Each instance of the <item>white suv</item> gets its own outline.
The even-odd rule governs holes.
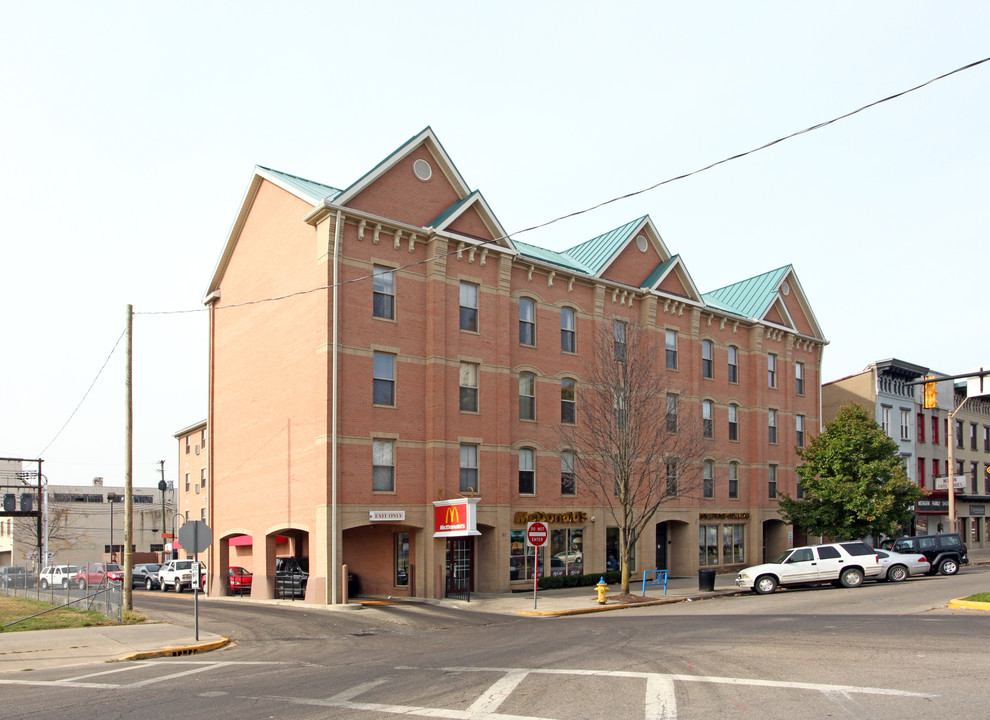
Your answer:
[[[191,587],[193,560],[189,559],[183,560],[172,560],[163,565],[159,571],[158,577],[160,589],[166,591],[171,587],[176,592],[182,592],[184,587]]]
[[[793,548],[786,551],[773,562],[745,568],[737,576],[735,583],[738,587],[751,589],[758,594],[772,594],[777,587],[815,584],[828,582],[848,588],[861,586],[866,577],[874,578],[883,570],[877,554],[874,549],[862,542],[854,541]]]
[[[66,588],[79,571],[78,566],[65,565],[45,566],[39,577],[39,585],[40,589],[44,590],[50,587],[57,587]]]

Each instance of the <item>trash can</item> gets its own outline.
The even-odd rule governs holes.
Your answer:
[[[715,580],[717,571],[708,569],[699,569],[699,591],[714,591]]]

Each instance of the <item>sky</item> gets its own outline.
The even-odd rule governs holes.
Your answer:
[[[990,361],[987,307],[990,62],[833,124],[642,194],[531,232],[516,232],[690,172],[862,107],[990,55],[990,4],[983,2],[577,2],[396,2],[0,3],[0,457],[40,458],[52,484],[123,484],[125,461],[125,318],[133,305],[134,486],[156,486],[162,459],[167,480],[177,480],[177,431],[206,418],[208,341],[203,297],[256,164],[344,188],[409,138],[430,125],[470,186],[481,191],[504,227],[519,240],[560,251],[647,213],[703,293],[791,263],[825,334],[824,382],[859,372],[872,361],[894,357],[952,375]]]

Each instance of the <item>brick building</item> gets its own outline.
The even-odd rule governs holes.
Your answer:
[[[581,401],[584,362],[598,328],[627,321],[656,334],[681,407],[705,412],[706,452],[684,460],[704,469],[704,492],[665,503],[635,550],[636,568],[666,567],[674,574],[694,574],[700,566],[737,567],[788,546],[790,530],[776,513],[776,491],[796,492],[796,446],[820,427],[820,363],[825,340],[793,269],[789,265],[705,294],[698,291],[682,257],[670,253],[650,217],[642,217],[559,253],[510,239],[481,193],[469,187],[429,127],[343,190],[257,167],[209,287],[210,333],[208,516],[215,538],[209,563],[215,593],[227,565],[241,565],[255,572],[254,596],[271,596],[277,555],[309,557],[308,602],[337,602],[345,563],[365,593],[440,597],[449,583],[488,593],[531,586],[535,560],[521,547],[525,521],[535,515],[550,518],[551,547],[540,573],[569,573],[602,571],[615,539],[614,523],[585,488],[568,483],[569,450],[559,447],[555,430]]]

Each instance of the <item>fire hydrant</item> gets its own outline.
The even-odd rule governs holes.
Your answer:
[[[606,596],[607,586],[602,575],[599,582],[596,586],[598,597],[598,604],[606,604]]]

